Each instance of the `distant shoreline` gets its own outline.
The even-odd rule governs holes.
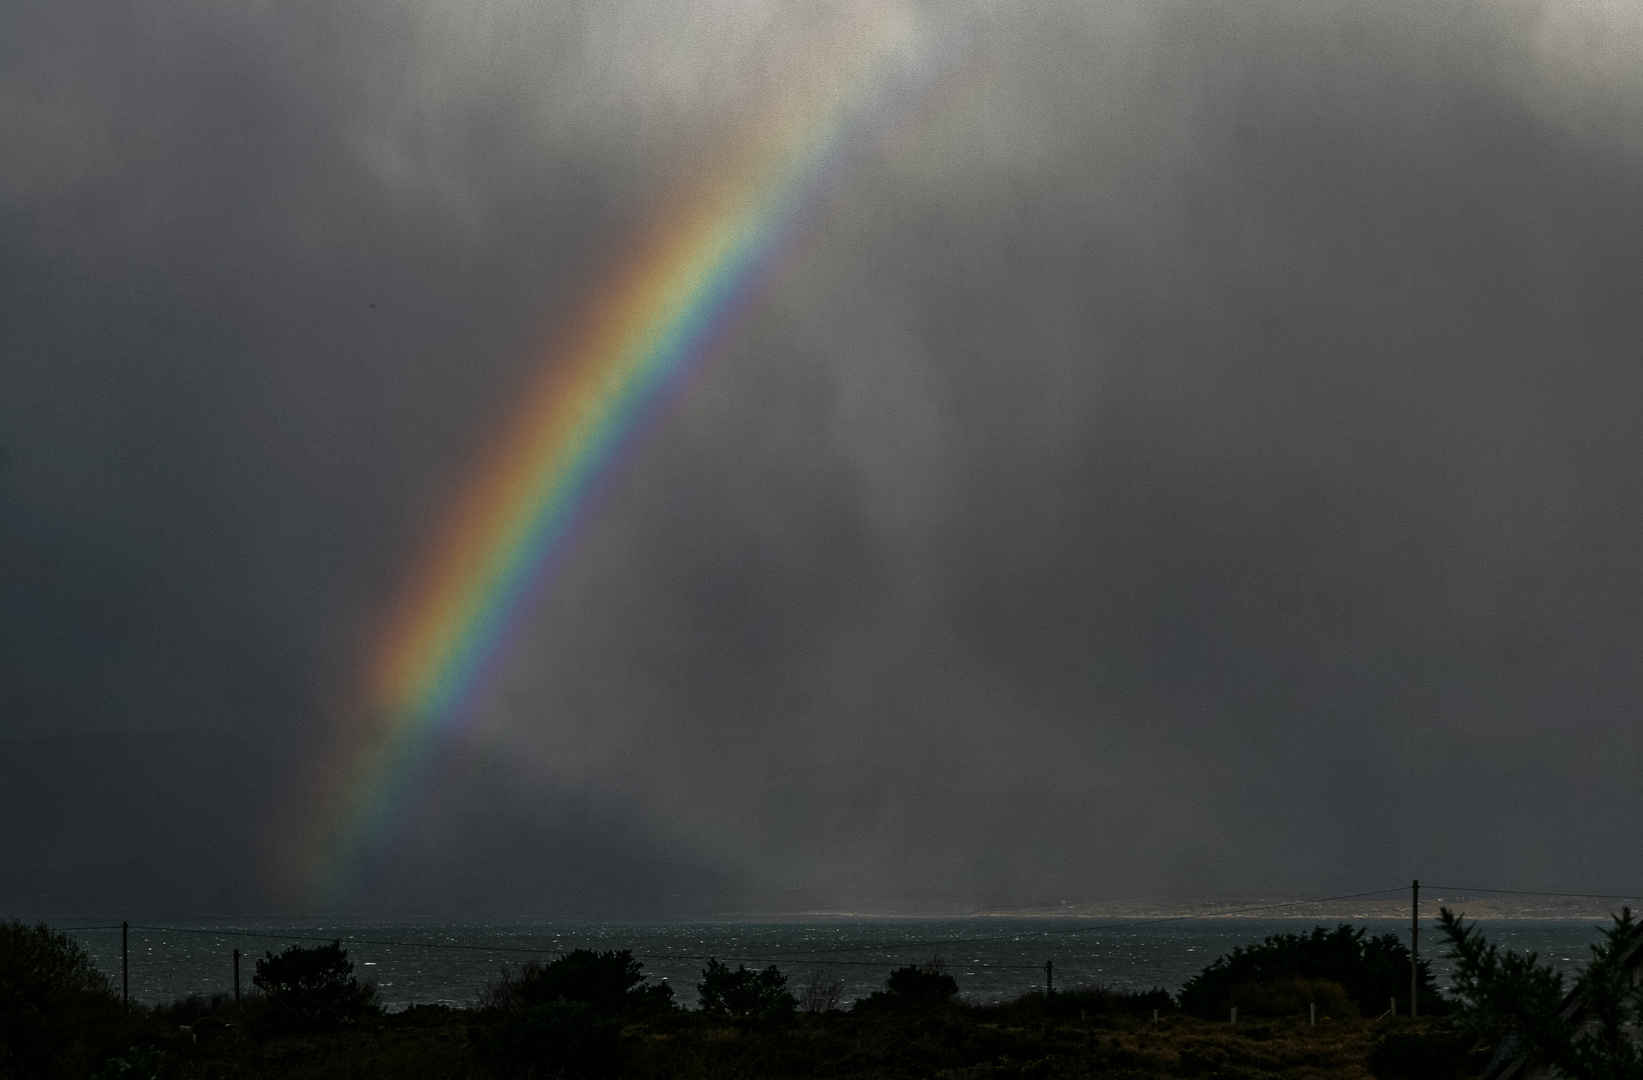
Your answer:
[[[1408,897],[1396,900],[1344,903],[1289,902],[1262,898],[1219,901],[1129,901],[1048,907],[988,908],[965,910],[853,910],[827,909],[787,912],[728,913],[714,916],[714,921],[791,921],[809,919],[1070,919],[1170,920],[1235,919],[1254,921],[1309,920],[1346,921],[1368,919],[1410,920],[1411,911]],[[1420,909],[1422,922],[1436,918],[1440,908],[1447,907],[1475,920],[1605,921],[1623,905],[1618,901],[1456,897],[1422,893]]]

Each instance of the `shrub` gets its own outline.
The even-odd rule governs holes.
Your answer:
[[[1233,988],[1230,997],[1231,1004],[1239,1009],[1240,1015],[1253,1018],[1310,1015],[1311,1007],[1316,1006],[1318,1017],[1340,1019],[1360,1017],[1360,1010],[1348,996],[1340,983],[1331,980],[1288,977],[1261,983],[1246,983]]]
[[[945,1002],[958,994],[958,985],[954,977],[946,973],[945,963],[939,958],[934,958],[925,964],[900,968],[893,971],[887,980],[886,987],[888,993],[911,1002],[932,1003]]]
[[[164,1054],[150,1045],[134,1048],[117,1057],[108,1059],[101,1068],[93,1074],[92,1080],[155,1080],[159,1077]]]
[[[185,998],[177,999],[168,1005],[155,1006],[152,1010],[152,1016],[177,1025],[196,1025],[202,1021],[219,1020],[229,1017],[237,1010],[232,994],[219,992],[209,995],[191,994]]]
[[[329,1030],[378,1013],[375,989],[361,984],[353,974],[353,965],[337,939],[328,945],[317,947],[290,946],[277,956],[270,952],[257,961],[253,984],[263,993],[268,1021],[276,1030],[309,1032]]]
[[[830,976],[820,970],[815,970],[811,975],[798,996],[800,1009],[808,1013],[824,1013],[832,1011],[837,1008],[844,991],[844,981]]]
[[[797,1006],[797,999],[785,988],[786,978],[774,964],[761,971],[752,971],[741,965],[733,972],[725,965],[711,958],[708,967],[702,970],[703,980],[698,986],[700,1007],[703,1012],[712,1015],[754,1019],[772,1019],[792,1014]]]
[[[0,922],[0,1077],[45,1078],[83,1073],[122,1047],[130,1021],[107,977],[96,968],[89,955],[75,940],[42,924],[31,927],[17,921]]]
[[[469,1030],[479,1063],[496,1077],[522,1080],[540,1078],[562,1078],[566,1080],[596,1080],[618,1074],[624,1058],[619,1021],[585,1003],[563,999],[526,1003],[517,1000],[511,1008],[493,1011],[489,1020]]]
[[[942,1006],[956,997],[959,988],[955,978],[947,973],[945,963],[938,957],[923,964],[907,966],[893,970],[886,982],[886,990],[872,993],[868,998],[857,1001],[854,1007],[863,1011],[919,1009],[926,1009]]]
[[[488,983],[480,995],[481,1008],[508,1011],[555,1001],[578,1002],[603,1013],[624,1014],[639,1011],[664,1010],[673,1008],[673,990],[665,984],[648,984],[641,961],[635,960],[629,950],[599,952],[579,948],[547,964],[528,962],[515,971],[504,969],[497,979]]]
[[[1143,991],[1125,991],[1103,990],[1107,1012],[1142,1015],[1155,1011],[1164,1014],[1176,1012],[1179,1007],[1173,995],[1159,986]]]
[[[1481,1073],[1488,1059],[1488,1053],[1477,1053],[1475,1039],[1451,1030],[1435,1031],[1395,1031],[1388,1034],[1370,1050],[1365,1064],[1376,1080],[1456,1080]]]
[[[1035,991],[1020,998],[1006,1008],[1032,1015],[1071,1019],[1087,1018],[1106,1014],[1149,1015],[1154,1011],[1166,1014],[1175,1013],[1179,1008],[1169,991],[1158,988],[1142,991],[1120,991],[1098,986],[1057,991],[1051,994]]]
[[[1408,1001],[1411,952],[1393,933],[1366,938],[1366,931],[1342,924],[1332,931],[1317,926],[1310,934],[1271,935],[1258,945],[1234,949],[1185,984],[1180,995],[1181,1009],[1192,1015],[1207,1018],[1225,1017],[1236,988],[1294,978],[1327,980],[1341,984],[1348,999],[1364,1013],[1379,1014],[1393,996]],[[1419,962],[1420,1012],[1430,1016],[1447,1009],[1433,982],[1427,961]]]

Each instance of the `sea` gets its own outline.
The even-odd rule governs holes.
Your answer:
[[[980,1004],[1008,1000],[1051,984],[1058,990],[1093,988],[1132,991],[1160,987],[1172,992],[1222,955],[1272,934],[1310,931],[1321,920],[1238,918],[1132,921],[989,917],[928,919],[844,918],[698,922],[358,923],[275,924],[252,921],[147,921],[130,927],[127,959],[131,997],[151,1004],[233,991],[235,950],[239,950],[241,987],[249,992],[256,959],[290,945],[341,940],[358,973],[375,986],[390,1012],[415,1004],[469,1005],[503,969],[553,958],[572,949],[631,950],[651,980],[671,985],[679,1003],[691,1007],[707,959],[761,968],[777,964],[793,989],[838,984],[841,1005],[880,989],[892,968],[940,958],[966,998]],[[1532,951],[1569,972],[1583,964],[1599,934],[1592,920],[1498,919],[1478,924],[1488,940],[1519,951]],[[59,926],[75,936],[119,987],[121,983],[121,929]],[[1435,924],[1424,924],[1420,954],[1431,959],[1440,985],[1447,985],[1449,972]],[[1408,940],[1408,919],[1357,919],[1352,925]]]

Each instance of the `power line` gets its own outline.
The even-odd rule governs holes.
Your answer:
[[[474,945],[449,943],[412,942],[354,938],[339,936],[324,937],[309,935],[266,933],[243,931],[209,930],[180,927],[142,926],[133,924],[130,929],[152,932],[186,933],[215,936],[236,936],[281,941],[342,941],[352,945],[370,945],[388,947],[457,950],[491,953],[519,953],[535,955],[561,955],[566,950],[537,948],[522,946]],[[669,953],[661,954],[634,953],[635,958],[654,960],[723,960],[741,962],[769,961],[776,954],[756,955],[721,955]],[[837,960],[806,960],[810,964],[883,967],[891,961]],[[1040,969],[1040,965],[971,964],[965,966],[995,969]],[[916,944],[907,947],[920,947]]]
[[[904,942],[791,950],[768,950],[749,955],[635,954],[636,958],[651,960],[724,960],[742,963],[789,959],[808,965],[882,967],[895,961],[823,959],[826,954],[864,951],[903,952],[943,945],[1000,941],[1015,934],[993,934]],[[211,936],[243,937],[279,941],[345,941],[354,945],[536,955],[560,955],[565,950],[518,946],[393,941],[335,936],[323,936],[193,928],[132,925],[131,929],[167,933],[187,933]],[[1402,886],[1323,898],[1296,900],[1198,913],[1041,931],[1043,937],[1066,935],[1213,918],[1369,897],[1404,891]],[[1003,964],[976,962],[964,966],[1006,970],[1038,970],[1037,964]]]

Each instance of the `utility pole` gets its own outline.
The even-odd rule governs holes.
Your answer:
[[[1418,1015],[1417,1003],[1419,984],[1419,959],[1418,946],[1419,924],[1419,883],[1417,878],[1412,881],[1411,965],[1411,997],[1409,1015],[1412,1019]]]
[[[128,947],[129,923],[123,920],[122,925],[122,999],[123,1005],[129,1005],[129,980]]]
[[[236,1009],[241,1005],[240,955],[240,950],[236,947],[233,951],[233,962],[234,994]]]
[[[1053,993],[1053,960],[1047,960],[1045,965],[1046,975],[1046,992],[1047,996]]]

